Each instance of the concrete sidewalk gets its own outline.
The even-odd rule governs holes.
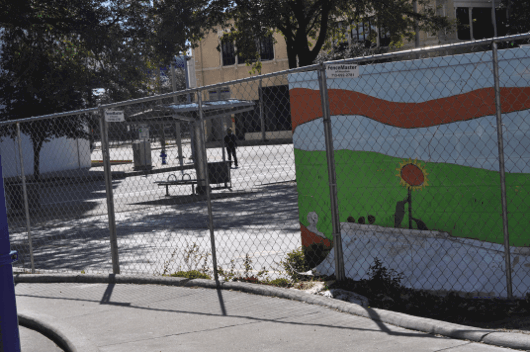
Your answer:
[[[313,304],[228,290],[228,284],[224,283],[225,289],[218,289],[204,280],[167,281],[170,285],[142,285],[115,283],[32,283],[20,276],[16,284],[17,304],[21,325],[25,325],[54,337],[65,350],[83,351],[262,351],[448,351],[468,352],[475,351],[510,351],[514,350],[475,342],[438,336],[423,332],[406,329],[380,321],[338,311]],[[232,289],[252,292],[261,285],[235,283]],[[469,328],[467,332],[487,334],[492,331]],[[268,292],[280,292],[290,296],[289,290],[276,289]],[[530,340],[530,335],[511,334],[526,339]]]

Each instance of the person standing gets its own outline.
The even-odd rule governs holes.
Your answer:
[[[227,134],[224,138],[224,144],[227,151],[228,156],[228,160],[230,163],[231,166],[232,164],[231,158],[233,154],[236,169],[238,167],[238,163],[236,154],[236,150],[237,146],[236,137],[232,132],[230,128],[228,129],[227,130]]]

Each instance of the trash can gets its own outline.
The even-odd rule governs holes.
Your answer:
[[[150,142],[147,140],[142,140],[140,141],[135,141],[132,145],[133,149],[134,167],[135,170],[148,170],[152,169],[151,150]]]
[[[208,176],[210,184],[214,184],[229,183],[231,182],[230,177],[230,162],[227,161],[223,162],[216,162],[208,163]]]

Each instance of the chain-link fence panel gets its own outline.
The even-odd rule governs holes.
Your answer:
[[[258,278],[267,269],[270,278],[276,278],[280,275],[281,261],[285,259],[288,252],[299,250],[301,245],[297,203],[295,157],[292,141],[291,112],[287,75],[278,74],[249,80],[203,91],[208,160],[217,258],[221,276],[230,277]]]
[[[371,268],[379,259],[383,266],[403,275],[403,285],[413,288],[443,291],[455,291],[490,297],[507,295],[503,217],[492,52],[481,52],[396,61],[389,57],[383,62],[358,61],[346,67],[347,62],[326,66],[337,182],[338,205],[346,276],[356,280],[367,279]],[[304,138],[305,149],[325,153],[324,132],[321,113],[304,115],[304,122],[295,133],[312,134],[312,138]],[[524,161],[526,151],[525,136],[519,132],[519,139],[508,136],[510,145],[518,145],[518,165]],[[523,267],[524,237],[510,241]],[[332,254],[316,269],[328,275],[334,272],[334,259]],[[514,275],[518,280],[516,294],[521,297],[530,285],[525,277]],[[529,83],[523,74],[512,69],[511,74],[522,86]],[[312,187],[314,197],[328,186],[323,183]],[[511,49],[512,54],[526,56],[526,49]],[[307,93],[318,96],[315,82]],[[521,213],[529,211],[523,203],[516,205]],[[525,106],[512,104],[517,111],[526,110]],[[328,220],[325,232],[330,233],[332,224]],[[515,130],[525,127],[520,119]],[[321,141],[317,146],[310,145],[313,140]],[[508,179],[520,176],[508,173]],[[511,73],[504,73],[505,81]],[[520,182],[526,179],[523,172]],[[317,82],[316,72],[312,81]]]
[[[112,269],[109,248],[106,195],[102,172],[91,168],[92,153],[99,142],[97,116],[90,114],[79,114],[65,117],[44,119],[2,126],[4,131],[2,141],[0,142],[10,237],[13,248],[20,252],[20,260],[15,265],[16,269],[32,270],[31,261],[38,272],[55,271],[98,272],[108,272]]]
[[[336,204],[334,195],[336,191],[334,164],[332,151],[325,133],[325,104],[323,109],[323,102],[326,98],[324,93],[320,91],[319,71],[314,71],[289,74],[289,92],[291,99],[291,110],[293,134],[293,142],[296,161],[296,169],[299,215],[302,248],[306,256],[308,265],[310,269],[317,267],[317,273],[331,275],[335,274],[332,246],[338,229],[336,228],[337,222],[334,218],[336,211]],[[330,272],[323,272],[319,266],[325,258],[325,263],[331,260]]]
[[[527,74],[530,57],[528,47],[491,50],[491,40],[355,59],[286,71],[176,93],[105,105],[92,111],[29,119],[13,124],[1,124],[0,143],[12,247],[21,253],[20,268],[37,270],[160,274],[167,275],[182,271],[212,275],[218,268],[221,277],[238,276],[252,281],[266,270],[275,278],[287,269],[293,275],[311,269],[316,273],[365,280],[376,263],[403,275],[403,284],[409,288],[461,292],[481,296],[511,296],[523,296],[530,286],[527,271],[530,264],[527,235],[528,125],[530,79]]]
[[[160,275],[170,275],[180,271],[195,271],[208,275],[212,274],[212,251],[210,246],[209,223],[204,175],[199,171],[203,169],[200,151],[205,149],[198,139],[200,124],[196,94],[185,94],[168,98],[118,104],[110,108],[102,109],[102,114],[118,116],[106,120],[108,140],[117,244],[121,273],[142,273]],[[105,162],[104,153],[100,152],[100,158]]]
[[[12,249],[18,251],[19,255],[19,261],[13,264],[19,267],[31,270],[30,239],[31,233],[28,234],[27,227],[28,226],[25,209],[23,184],[22,181],[22,171],[23,167],[20,156],[21,148],[17,135],[18,133],[17,125],[2,126],[2,137],[0,141],[0,151],[4,181],[5,203],[8,216],[8,226],[11,237],[11,243]],[[17,241],[13,243],[16,235]]]

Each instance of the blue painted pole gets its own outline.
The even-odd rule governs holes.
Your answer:
[[[10,245],[6,207],[1,162],[1,155],[0,158],[0,246],[0,351],[9,352],[21,352],[16,304],[12,263],[18,259],[18,255],[16,251],[10,251]]]

